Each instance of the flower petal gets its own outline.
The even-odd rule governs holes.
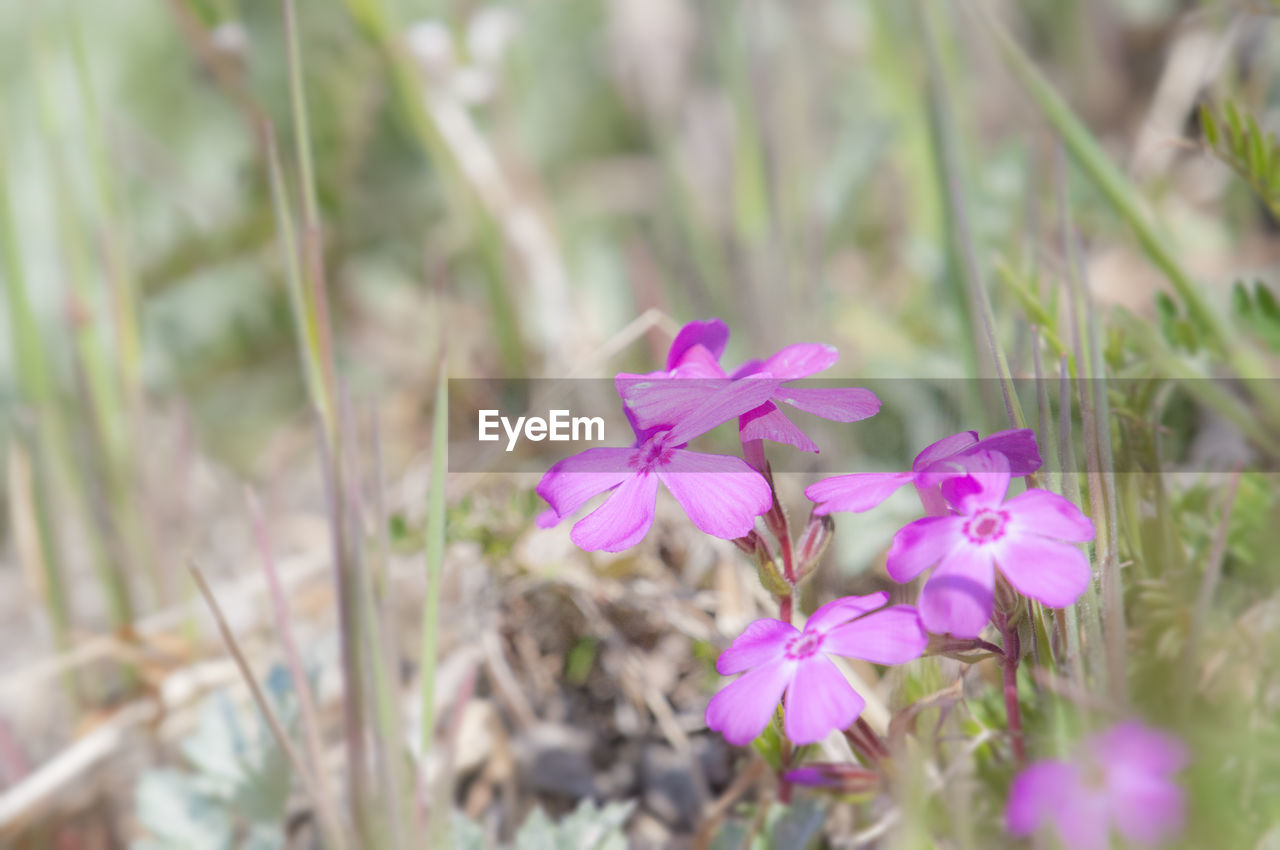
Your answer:
[[[615,388],[629,414],[633,427],[638,432],[670,428],[691,414],[715,392],[728,386],[730,382],[724,378],[673,378],[666,371],[646,374],[620,373],[614,378]]]
[[[901,528],[895,535],[887,556],[886,569],[890,576],[899,583],[909,582],[925,570],[949,555],[962,541],[961,531],[963,519],[956,516],[938,516],[919,519]]]
[[[849,621],[882,607],[890,599],[887,592],[881,591],[867,595],[854,595],[838,598],[825,604],[815,611],[806,621],[804,630],[808,633],[827,632]]]
[[[881,406],[880,400],[869,390],[861,388],[800,388],[784,387],[775,395],[775,400],[829,420],[841,422],[852,422],[869,418],[877,413]]]
[[[831,477],[818,482],[805,489],[805,496],[817,504],[813,512],[819,516],[838,511],[864,512],[880,504],[899,488],[912,480],[912,473],[855,473]]]
[[[706,709],[705,718],[708,728],[721,733],[729,743],[739,746],[748,744],[762,732],[768,724],[785,690],[791,681],[796,665],[791,661],[782,659],[752,670],[726,686],[712,698]]]
[[[1011,474],[1016,477],[1034,472],[1040,468],[1042,461],[1034,431],[1030,429],[1013,429],[990,434],[973,446],[974,451],[989,450],[998,452],[1008,458]]]
[[[801,343],[787,346],[764,361],[763,369],[781,380],[793,380],[803,378],[829,368],[838,361],[838,350],[831,345],[811,343]]]
[[[819,742],[832,731],[844,729],[851,725],[865,706],[865,701],[852,687],[832,661],[820,653],[798,663],[791,684],[787,689],[784,722],[785,735],[794,743],[800,745]]]
[[[754,527],[756,517],[768,511],[772,505],[772,493],[765,478],[741,458],[679,450],[673,450],[666,463],[657,468],[657,475],[676,498],[695,525],[701,530],[716,537],[731,539],[744,536]]]
[[[1043,760],[1035,763],[1023,770],[1015,779],[1010,790],[1005,812],[1006,828],[1010,834],[1016,837],[1025,837],[1033,835],[1048,821],[1055,820],[1064,791],[1079,782],[1078,768],[1072,764],[1057,760]]]
[[[707,397],[705,392],[701,403],[686,416],[681,418],[672,428],[669,437],[670,445],[684,444],[698,436],[765,403],[777,390],[780,382],[764,374],[756,376],[733,381],[726,386],[722,386]]]
[[[589,449],[557,462],[543,476],[536,488],[537,492],[551,507],[560,518],[568,517],[594,496],[615,487],[636,472],[628,465],[636,450],[629,448],[600,447]]]
[[[947,437],[932,444],[920,452],[913,461],[912,471],[920,471],[938,461],[952,456],[974,446],[978,441],[978,431],[965,431]]]
[[[667,356],[667,370],[674,369],[681,361],[688,350],[696,345],[703,346],[717,361],[724,352],[730,332],[728,326],[720,319],[715,318],[707,320],[689,322],[680,329],[672,343]]]
[[[744,630],[718,658],[715,669],[722,675],[733,675],[765,664],[783,656],[787,642],[801,633],[793,626],[778,619],[766,618],[751,622]]]
[[[1004,507],[1020,526],[1032,529],[1041,536],[1072,542],[1085,542],[1094,539],[1095,531],[1093,523],[1074,503],[1062,496],[1043,489],[1030,489],[1007,501]]]
[[[1008,459],[996,452],[975,452],[935,464],[923,474],[917,473],[917,486],[929,486],[921,480],[926,479],[941,469],[962,469],[965,474],[955,477],[949,477],[941,483],[942,496],[961,513],[972,513],[981,508],[994,508],[1003,503],[1011,480]]]
[[[1077,546],[1036,536],[1028,531],[1010,529],[1009,534],[993,548],[1001,572],[1019,592],[1052,608],[1062,608],[1072,605],[1089,586],[1092,574],[1088,559]]]
[[[635,440],[633,443],[633,447],[637,448],[641,446],[657,433],[669,427],[669,425],[659,425],[646,428],[641,427],[634,411],[629,407],[624,404],[623,409],[625,415],[635,435]]]
[[[601,550],[617,552],[635,545],[646,535],[654,520],[658,477],[649,473],[633,473],[603,504],[576,524],[571,531],[570,538],[579,547],[588,551]]]
[[[723,379],[728,377],[718,362],[717,357],[710,351],[702,345],[694,345],[685,352],[677,365],[670,369],[668,376],[674,379],[699,378],[714,378]]]
[[[1135,844],[1152,845],[1173,837],[1182,830],[1185,819],[1185,793],[1179,786],[1165,777],[1142,774],[1126,774],[1122,776],[1111,774],[1108,778],[1107,789],[1111,815],[1119,832]]]
[[[776,442],[791,445],[803,451],[817,453],[818,449],[809,437],[787,418],[775,404],[769,402],[745,413],[740,418],[740,439],[745,442],[767,439]]]
[[[929,632],[937,634],[948,633],[956,637],[973,638],[978,636],[991,617],[994,585],[994,571],[990,551],[961,545],[941,562],[928,579],[921,591],[918,602],[922,621]]]
[[[535,520],[535,525],[541,529],[548,529],[554,527],[560,523],[562,519],[553,508],[549,508],[539,513]]]
[[[1173,735],[1134,721],[1127,721],[1118,724],[1107,731],[1092,738],[1089,749],[1096,759],[1109,763],[1114,769],[1123,768],[1161,775],[1172,774],[1184,768],[1189,760],[1186,745]]]
[[[828,632],[822,644],[822,652],[857,658],[879,664],[902,664],[919,658],[927,646],[928,638],[917,610],[910,605],[897,605],[867,615]]]
[[[1080,778],[1074,784],[1060,790],[1058,804],[1049,814],[1065,850],[1109,850],[1112,846],[1110,835],[1111,830],[1110,805],[1105,794],[1084,784]]]

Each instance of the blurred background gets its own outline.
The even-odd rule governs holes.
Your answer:
[[[1091,471],[1183,468],[1182,485],[1138,474],[1107,485],[1119,510],[1133,650],[1151,657],[1149,704],[1162,705],[1172,670],[1278,753],[1274,650],[1235,677],[1236,651],[1280,644],[1273,550],[1279,513],[1274,476],[1197,474],[1197,457],[1237,469],[1276,461],[1280,156],[1268,131],[1280,121],[1280,51],[1274,3],[1174,0],[984,2],[577,0],[535,4],[431,0],[72,0],[0,5],[0,469],[0,846],[43,848],[253,848],[347,846],[479,846],[541,828],[553,846],[587,846],[593,831],[641,846],[741,846],[765,823],[731,815],[750,762],[701,728],[717,647],[770,603],[732,549],[700,537],[666,504],[646,544],[620,556],[586,558],[558,531],[533,530],[536,476],[445,474],[442,426],[473,427],[471,410],[438,392],[446,378],[598,378],[661,367],[672,332],[688,319],[722,316],[734,330],[726,362],[737,363],[799,340],[838,346],[837,378],[989,378],[990,393],[909,399],[899,444],[916,448],[936,439],[941,406],[985,432],[1009,426],[998,379],[1045,377],[1055,395],[1026,421],[1053,424],[1059,383],[1113,375],[1156,380],[1085,406],[1109,430]],[[1260,836],[1273,821],[1277,772],[1257,750],[1206,789],[1198,835]],[[879,587],[888,536],[913,510],[909,498],[842,528],[813,596]],[[848,809],[788,813],[803,842],[863,834],[852,846],[933,846],[864,833],[880,813]],[[950,846],[993,846],[992,801]],[[1084,459],[1058,458],[1059,484],[1086,489]],[[231,640],[221,636],[197,577],[221,606]],[[282,748],[256,701],[294,743]],[[799,476],[782,490],[801,507]]]

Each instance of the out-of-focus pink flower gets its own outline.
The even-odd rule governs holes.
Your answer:
[[[1004,502],[1011,476],[1007,456],[994,452],[984,452],[966,459],[970,472],[965,476],[949,478],[941,484],[941,495],[956,513],[922,518],[897,531],[887,557],[886,569],[893,579],[904,584],[937,564],[924,586],[918,602],[922,619],[928,631],[966,638],[977,637],[991,616],[996,565],[1015,590],[1050,607],[1060,608],[1074,603],[1092,580],[1088,558],[1075,544],[1093,539],[1094,525],[1071,501],[1048,491],[1032,488]]]
[[[1174,782],[1174,775],[1187,765],[1186,747],[1174,737],[1136,722],[1125,722],[1085,741],[1076,759],[1037,761],[1015,778],[1006,807],[1007,830],[1016,837],[1029,836],[1043,831],[1055,834],[1065,850],[1108,850],[1114,830],[1130,844],[1151,847],[1176,836],[1184,826],[1184,791]]]
[[[914,459],[911,472],[885,473],[858,473],[835,476],[816,483],[805,489],[805,496],[816,503],[814,513],[819,516],[841,511],[864,512],[877,506],[905,484],[914,483],[928,514],[939,515],[947,512],[940,491],[941,483],[950,477],[967,474],[970,459],[985,452],[998,452],[1008,458],[1012,476],[1022,476],[1040,469],[1041,460],[1034,432],[1028,428],[996,432],[980,440],[976,431],[963,431],[931,444]]]
[[[750,624],[719,657],[716,667],[722,675],[745,674],[723,688],[710,702],[706,711],[706,724],[734,745],[746,745],[765,729],[785,692],[784,734],[796,744],[816,743],[832,731],[846,728],[855,721],[865,704],[828,656],[849,656],[881,664],[901,664],[919,657],[927,646],[927,637],[914,607],[902,605],[883,608],[889,595],[881,592],[869,595],[843,597],[821,606],[807,621],[803,631],[777,619],[761,619]]]
[[[772,494],[766,479],[739,457],[692,452],[685,448],[689,441],[752,408],[775,391],[779,382],[762,376],[730,383],[704,398],[701,404],[667,430],[636,429],[636,443],[630,448],[592,448],[558,462],[542,477],[536,492],[551,505],[536,521],[544,529],[573,514],[595,495],[613,491],[604,503],[576,524],[570,534],[574,543],[586,550],[620,551],[637,544],[647,533],[653,523],[659,479],[669,489],[697,527],[714,536],[729,539],[741,537],[751,530],[756,518],[772,506]]]
[[[832,421],[851,422],[871,417],[881,408],[878,398],[869,390],[858,388],[806,388],[787,385],[832,367],[838,359],[838,351],[830,345],[804,343],[788,346],[763,361],[753,359],[727,374],[718,362],[728,337],[728,329],[718,318],[703,322],[692,322],[683,327],[670,348],[666,371],[643,374],[622,373],[615,378],[615,385],[624,402],[634,411],[641,427],[653,427],[678,420],[704,397],[705,393],[726,381],[766,373],[782,382],[777,392],[765,403],[739,417],[740,436],[744,444],[765,439],[789,444],[808,452],[819,451],[813,441],[785,416],[778,405],[785,404]]]

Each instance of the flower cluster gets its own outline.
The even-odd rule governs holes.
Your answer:
[[[1094,539],[1094,524],[1069,499],[1033,485],[1041,460],[1035,434],[1026,428],[981,437],[971,430],[945,437],[921,451],[907,472],[843,474],[817,482],[804,491],[813,504],[809,521],[797,538],[777,500],[764,440],[815,453],[819,448],[783,411],[783,405],[837,422],[856,422],[878,413],[880,401],[866,388],[806,388],[794,382],[832,367],[839,356],[832,346],[800,343],[729,370],[720,364],[730,332],[717,319],[687,324],[674,339],[663,371],[616,375],[615,385],[636,438],[628,448],[593,448],[557,463],[544,476],[537,490],[550,506],[538,523],[550,527],[573,515],[595,496],[608,493],[606,500],[574,525],[570,538],[585,550],[619,551],[640,542],[652,525],[659,481],[667,488],[699,530],[732,541],[754,558],[762,583],[778,599],[779,617],[753,621],[718,658],[717,671],[736,677],[708,703],[705,723],[735,745],[746,745],[767,729],[782,707],[781,732],[796,745],[814,744],[839,731],[873,767],[891,754],[860,716],[865,704],[835,661],[846,656],[888,666],[921,658],[936,634],[935,650],[952,654],[968,650],[997,656],[1005,671],[1005,701],[1015,762],[1026,760],[1017,690],[1019,596],[1053,609],[1073,605],[1092,583],[1091,563],[1078,545]],[[1181,799],[1170,778],[1184,760],[1176,743],[1135,723],[1089,742],[1081,762],[1038,762],[1017,777],[1008,805],[1008,829],[1017,836],[1051,827],[1069,848],[1104,847],[1112,824],[1131,841],[1163,838],[1181,812]],[[870,511],[907,483],[914,486],[926,515],[897,530],[888,549],[886,569],[892,580],[905,585],[926,574],[915,606],[888,604],[888,593],[840,597],[822,606],[798,627],[792,624],[794,588],[813,571],[834,528],[830,513]],[[780,765],[781,781],[847,791],[876,787],[879,774],[857,765]],[[744,456],[707,455],[688,448],[690,441],[736,418]],[[979,638],[989,625],[1000,635],[1002,647]],[[1150,818],[1129,812],[1131,803],[1159,812]],[[1028,480],[1020,494],[1008,496],[1014,477]]]
[[[737,417],[745,445],[765,439],[790,443],[811,452],[818,449],[776,406],[780,402],[835,421],[850,422],[872,416],[880,409],[877,397],[863,389],[810,389],[791,387],[787,384],[831,367],[839,355],[830,345],[793,344],[764,361],[752,361],[728,373],[718,364],[730,334],[725,323],[717,319],[687,324],[672,343],[665,370],[642,375],[621,373],[614,380],[636,439],[630,448],[593,448],[556,463],[540,481],[536,492],[551,506],[538,523],[546,528],[572,515],[594,496],[612,490],[606,502],[574,526],[571,539],[585,550],[621,551],[641,541],[653,523],[658,481],[662,482],[701,531],[725,539],[745,538],[757,518],[774,506],[770,485],[760,470],[738,457],[691,452],[686,447],[691,440]]]

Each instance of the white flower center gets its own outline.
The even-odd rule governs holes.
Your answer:
[[[968,540],[976,544],[984,544],[999,540],[1005,533],[1006,525],[1009,518],[1007,512],[987,509],[983,509],[975,514],[965,523],[963,531]]]
[[[823,641],[823,634],[804,633],[794,638],[787,644],[785,652],[788,658],[795,660],[807,658],[817,653]]]

